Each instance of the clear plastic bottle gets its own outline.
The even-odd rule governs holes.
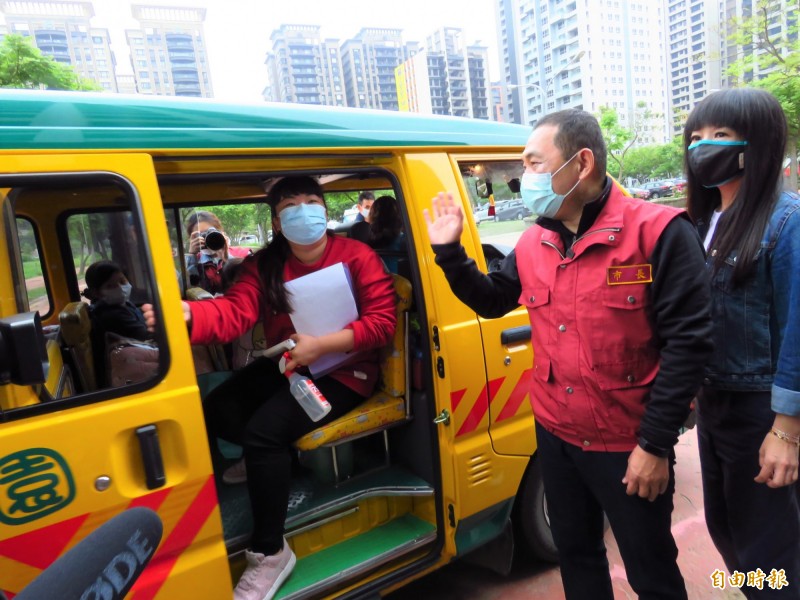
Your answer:
[[[331,411],[331,405],[313,382],[309,378],[290,370],[286,370],[284,374],[289,378],[290,387],[290,391],[312,421],[317,422],[326,416]]]

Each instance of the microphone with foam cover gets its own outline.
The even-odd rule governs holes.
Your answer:
[[[143,571],[155,552],[162,537],[162,522],[155,512],[147,508],[138,507],[124,511],[99,527],[74,547],[54,562],[16,596],[14,600],[122,600]]]

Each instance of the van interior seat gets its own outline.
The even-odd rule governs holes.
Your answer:
[[[56,400],[72,396],[75,391],[71,369],[64,359],[62,352],[63,345],[59,326],[50,326],[50,330],[45,330],[46,350],[49,363],[49,371],[43,387],[47,394],[39,396],[43,401]]]
[[[92,328],[88,305],[83,302],[71,302],[66,305],[59,314],[60,334],[68,355],[75,369],[77,378],[81,389],[84,393],[98,389],[92,348],[91,333]]]
[[[323,446],[334,449],[336,445],[373,433],[384,432],[390,427],[405,422],[409,417],[408,393],[409,387],[409,370],[405,360],[408,355],[408,311],[411,305],[412,295],[411,283],[406,279],[398,275],[393,275],[394,288],[396,297],[397,326],[393,339],[382,352],[381,369],[381,381],[377,393],[343,416],[305,435],[294,442],[294,446],[299,450],[306,451],[314,450]]]

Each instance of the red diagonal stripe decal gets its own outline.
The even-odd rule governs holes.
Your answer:
[[[167,488],[162,490],[161,490],[136,498],[129,503],[128,508],[141,507],[145,507],[157,512],[159,508],[166,498],[174,488]]]
[[[499,422],[515,415],[516,414],[524,399],[530,390],[530,385],[529,381],[533,371],[533,367],[523,372],[507,401],[495,420],[495,422]]]
[[[458,390],[451,393],[451,408],[453,412],[455,412],[460,403],[464,396],[467,390],[463,389],[464,390]]]
[[[505,378],[503,377],[488,382],[488,398],[487,395],[487,385],[482,389],[476,401],[455,437],[474,431],[478,426],[487,412],[490,404],[494,399]]]
[[[155,597],[183,551],[188,548],[203,526],[213,510],[218,504],[213,476],[211,475],[201,489],[188,509],[167,538],[159,547],[152,561],[137,581],[131,592],[132,600],[149,600]]]
[[[14,560],[42,570],[49,566],[62,553],[89,515],[85,514],[80,516],[53,524],[0,542],[0,554]]]

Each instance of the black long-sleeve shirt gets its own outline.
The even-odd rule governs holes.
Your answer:
[[[675,444],[680,429],[688,415],[690,402],[701,385],[704,365],[711,352],[710,290],[705,270],[702,244],[692,224],[686,218],[676,218],[670,222],[661,235],[648,262],[652,265],[653,282],[649,287],[652,304],[653,331],[660,344],[660,364],[639,429],[640,438],[657,448],[666,450]],[[500,270],[484,275],[458,242],[450,244],[433,245],[437,264],[442,268],[454,294],[483,318],[497,318],[516,308],[522,290],[514,250],[503,260]],[[577,233],[570,232],[561,222],[540,218],[536,223],[560,234],[568,250],[573,241],[591,227],[604,207],[611,188],[608,181],[599,199],[585,206]]]

